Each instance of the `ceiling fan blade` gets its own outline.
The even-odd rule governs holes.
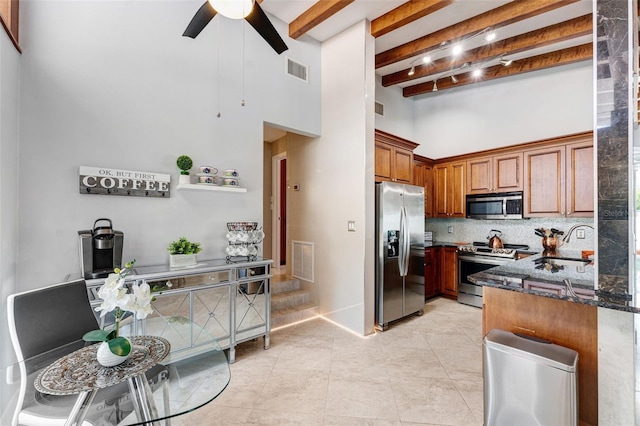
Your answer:
[[[215,9],[211,5],[209,1],[205,1],[205,2],[198,10],[190,22],[185,31],[182,35],[192,38],[196,38],[200,33],[213,18],[217,13]]]
[[[278,54],[280,54],[288,49],[287,46],[260,6],[258,2],[255,2],[251,13],[245,17],[246,21],[261,35]]]

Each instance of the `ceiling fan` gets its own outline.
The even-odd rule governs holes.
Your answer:
[[[263,38],[279,55],[289,48],[288,47],[278,33],[259,4],[254,0],[207,0],[198,10],[187,27],[183,35],[191,38],[197,37],[204,28],[218,13],[232,19],[245,19]]]

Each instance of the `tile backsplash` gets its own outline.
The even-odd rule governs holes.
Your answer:
[[[534,233],[535,228],[555,228],[562,231],[566,234],[573,225],[581,224],[594,225],[593,218],[537,218],[513,220],[489,220],[457,219],[429,219],[425,220],[425,231],[433,231],[433,240],[449,242],[488,242],[487,237],[492,229],[500,230],[503,243],[512,244],[528,244],[531,251],[542,251],[541,238]],[[585,239],[578,239],[574,229],[569,241],[560,247],[572,250],[594,250],[594,230],[587,227],[582,227],[577,230],[585,230]],[[452,233],[447,232],[452,228]]]

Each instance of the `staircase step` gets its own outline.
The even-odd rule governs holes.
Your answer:
[[[311,303],[307,303],[307,304],[271,312],[271,330],[307,319],[315,317],[319,315],[318,308],[317,306]]]
[[[288,280],[277,282],[271,282],[271,291],[272,297],[276,294],[298,290],[300,289],[300,279],[288,279]]]
[[[311,302],[311,296],[310,292],[303,290],[294,290],[292,291],[284,292],[271,295],[271,307],[272,311],[277,311],[290,308],[307,304]]]

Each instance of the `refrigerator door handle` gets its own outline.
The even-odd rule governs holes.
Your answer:
[[[403,205],[400,210],[400,225],[399,248],[399,254],[398,259],[400,276],[405,277],[407,274],[408,246],[409,239],[408,238],[408,227],[406,214],[406,210]]]
[[[411,239],[410,236],[410,232],[409,219],[405,208],[403,205],[403,209],[405,212],[405,235],[404,260],[404,276],[408,275],[409,264],[410,254],[410,243]]]

